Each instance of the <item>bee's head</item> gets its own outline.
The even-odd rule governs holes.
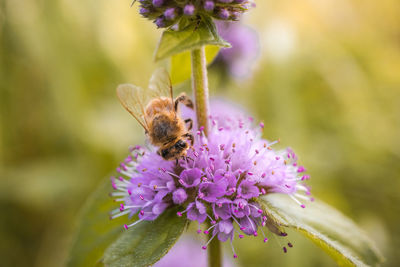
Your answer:
[[[161,155],[164,159],[169,160],[174,158],[178,158],[180,156],[184,155],[184,153],[187,149],[188,148],[188,144],[186,141],[182,140],[179,140],[171,146],[167,148],[161,149],[159,151],[160,157]]]
[[[178,150],[183,150],[187,148],[188,146],[187,142],[183,140],[179,140],[175,143],[174,148]]]

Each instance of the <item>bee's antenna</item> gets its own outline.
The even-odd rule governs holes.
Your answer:
[[[137,0],[133,0],[130,6],[131,8],[133,6],[136,1]]]

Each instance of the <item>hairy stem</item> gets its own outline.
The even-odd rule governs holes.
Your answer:
[[[205,50],[204,45],[202,48],[191,50],[192,72],[192,84],[193,92],[195,99],[195,105],[198,125],[199,127],[204,126],[204,132],[207,136],[208,130],[209,104],[208,101],[208,85],[207,68],[206,63]]]
[[[192,84],[193,92],[195,99],[195,105],[198,125],[199,127],[204,126],[204,132],[207,136],[208,130],[209,107],[208,92],[208,86],[207,67],[206,63],[205,50],[204,45],[202,48],[191,50],[192,72]],[[214,238],[208,246],[208,267],[222,267],[221,254],[221,247],[220,242],[218,238]]]
[[[208,246],[207,251],[208,249],[208,267],[221,267],[222,265],[221,242],[220,244],[220,242],[216,236],[210,243]],[[210,237],[211,239],[211,234]]]

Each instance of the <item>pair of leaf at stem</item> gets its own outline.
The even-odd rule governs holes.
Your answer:
[[[171,57],[171,79],[174,84],[182,82],[190,77],[191,71],[190,51],[205,46],[207,62],[208,64],[217,56],[220,47],[230,47],[230,44],[225,41],[219,36],[215,25],[211,19],[204,18],[198,25],[192,24],[185,28],[179,31],[168,30],[164,31],[158,44],[155,54],[155,60],[157,61]]]
[[[175,243],[188,226],[188,221],[182,217],[176,215],[177,210],[173,208],[166,211],[154,221],[144,221],[127,231],[122,231],[122,226],[127,219],[126,217],[108,221],[108,212],[113,208],[114,204],[107,195],[110,190],[110,183],[108,178],[91,197],[83,208],[76,237],[71,250],[68,266],[142,266],[148,266],[153,264],[163,257]],[[297,206],[286,195],[272,194],[258,200],[262,207],[268,215],[283,227],[287,227],[295,229],[314,242],[333,258],[340,266],[377,266],[382,260],[382,256],[365,234],[348,218],[333,208],[317,200],[313,203],[308,204],[305,210]]]

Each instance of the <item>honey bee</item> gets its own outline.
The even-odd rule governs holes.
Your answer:
[[[166,160],[176,160],[186,157],[187,150],[193,145],[194,139],[193,135],[189,132],[193,126],[193,122],[190,118],[183,120],[179,113],[179,104],[182,103],[193,110],[193,102],[183,93],[174,99],[171,81],[166,70],[161,68],[156,70],[151,77],[148,90],[144,90],[131,84],[122,84],[117,87],[117,95],[122,105],[139,123],[145,130],[145,132],[149,139],[150,143],[159,148],[157,152],[160,156]]]

